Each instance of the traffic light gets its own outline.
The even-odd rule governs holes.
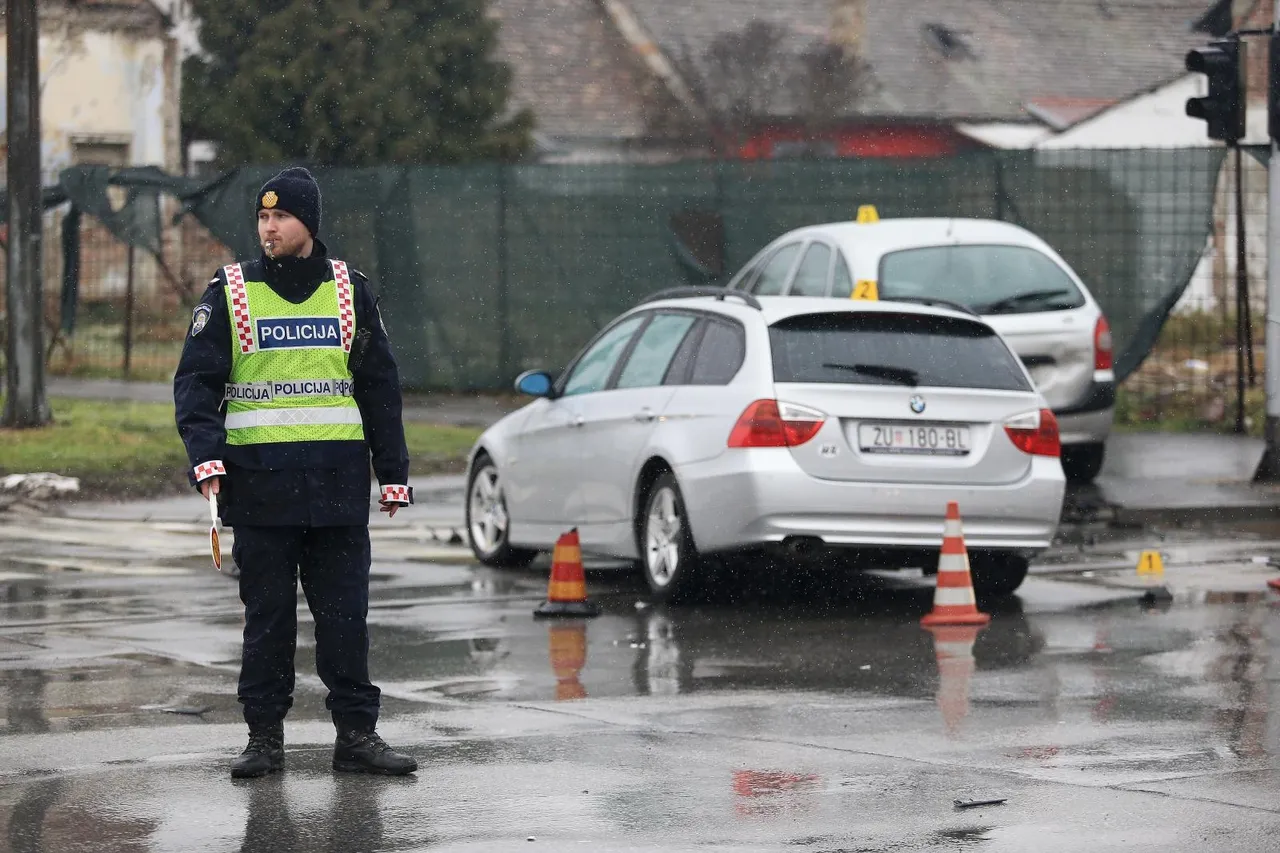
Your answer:
[[[1244,137],[1246,108],[1245,59],[1245,44],[1237,38],[1214,40],[1204,47],[1192,49],[1186,56],[1185,64],[1188,71],[1204,74],[1208,77],[1208,96],[1187,99],[1186,115],[1207,121],[1209,138],[1234,143]]]

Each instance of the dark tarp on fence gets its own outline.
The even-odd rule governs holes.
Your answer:
[[[876,204],[881,217],[944,216],[996,218],[1022,225],[1045,239],[1074,267],[1105,309],[1112,326],[1118,376],[1130,374],[1149,352],[1168,313],[1185,288],[1210,236],[1214,195],[1224,148],[1156,150],[1038,150],[976,153],[932,159],[817,160],[744,163],[689,162],[669,165],[559,165],[313,169],[324,193],[321,236],[333,252],[372,278],[383,299],[382,310],[409,388],[454,390],[506,388],[516,373],[531,366],[557,370],[607,320],[655,290],[689,282],[725,281],[758,249],[786,229],[852,218],[860,204]],[[145,170],[76,169],[64,174],[65,196],[135,246],[158,246],[154,193],[170,192],[240,258],[258,255],[253,204],[258,188],[279,166],[242,168],[203,185]],[[108,185],[129,187],[126,206],[117,210],[107,201]]]

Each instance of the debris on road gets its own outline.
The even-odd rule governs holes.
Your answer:
[[[1007,802],[1007,798],[1000,798],[996,799],[976,800],[963,800],[957,799],[953,801],[956,809],[966,809],[992,805],[1000,805]]]
[[[80,491],[79,479],[48,472],[7,475],[0,480],[0,512],[17,512],[31,514],[38,514],[49,511],[52,502],[57,498]]]

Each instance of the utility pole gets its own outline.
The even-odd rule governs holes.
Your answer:
[[[51,418],[44,387],[43,342],[41,162],[39,100],[38,30],[36,0],[6,0],[7,94],[6,126],[7,140],[8,241],[6,275],[7,317],[6,378],[4,406],[0,425],[11,427],[34,427],[48,423]]]
[[[1267,286],[1265,340],[1265,416],[1264,436],[1266,449],[1255,476],[1255,480],[1274,481],[1280,479],[1280,152],[1280,34],[1280,2],[1274,2],[1272,29],[1269,40],[1268,75],[1268,130],[1270,149],[1268,164],[1268,199]]]

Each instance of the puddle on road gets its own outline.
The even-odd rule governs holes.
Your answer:
[[[1210,593],[1198,600],[1145,607],[1136,598],[1068,607],[1057,603],[1063,590],[1095,588],[1033,578],[1017,597],[984,606],[992,622],[971,632],[931,633],[919,625],[934,603],[931,583],[878,577],[754,577],[739,591],[691,606],[655,605],[634,573],[588,571],[588,590],[603,612],[595,619],[537,621],[531,613],[545,592],[545,572],[504,572],[475,567],[379,564],[373,581],[371,670],[391,703],[437,700],[569,702],[630,696],[664,697],[741,692],[812,693],[930,703],[936,708],[939,732],[958,739],[992,715],[1061,720],[1091,730],[1174,723],[1207,729],[1214,750],[1252,760],[1268,751],[1266,673],[1280,625],[1272,625],[1273,599],[1261,591]],[[35,574],[0,560],[0,624],[47,623],[54,636],[131,642],[142,635],[150,647],[164,649],[166,631],[196,631],[194,640],[174,635],[173,649],[190,649],[204,637],[233,644],[242,623],[235,580],[208,571],[194,578],[128,578],[47,571]],[[113,658],[52,664],[20,644],[0,645],[0,703],[19,708],[13,719],[31,718],[46,703],[55,714],[111,725],[111,717],[148,704],[198,704],[195,699],[158,692],[159,684],[190,682],[199,667],[174,674],[157,663]],[[1132,752],[1082,752],[1068,743],[1017,745],[1042,767],[1118,768]],[[209,674],[209,682],[180,688],[234,716],[234,660],[219,658],[231,671]],[[1205,759],[1182,743],[1135,760],[1161,772],[1202,765]],[[113,685],[116,697],[50,698],[35,688],[99,682]],[[314,674],[310,621],[300,597],[299,675]],[[91,627],[55,626],[75,620],[100,620]],[[25,694],[46,696],[31,703],[17,698]]]
[[[225,712],[236,703],[222,694],[221,678],[211,678],[205,669],[158,656],[124,653],[99,655],[78,665],[65,663],[70,652],[43,638],[33,637],[31,645],[38,651],[23,666],[9,654],[0,655],[0,734],[5,736],[77,731],[93,728],[167,725],[206,721],[205,714],[216,709]]]
[[[376,632],[371,664],[389,683],[421,698],[444,696],[485,701],[567,702],[627,696],[657,697],[759,691],[793,695],[806,692],[934,703],[940,733],[957,740],[990,726],[990,719],[1060,722],[1063,733],[1085,731],[1084,743],[1022,744],[1011,754],[1044,769],[1163,775],[1197,771],[1230,754],[1243,761],[1262,760],[1269,750],[1266,678],[1270,647],[1280,638],[1280,625],[1272,625],[1275,598],[1254,592],[1210,594],[1194,601],[1145,605],[1135,596],[1085,607],[1057,608],[1052,602],[1062,584],[1030,581],[1022,595],[990,607],[991,623],[964,636],[936,636],[920,628],[919,619],[932,608],[932,587],[862,578],[816,587],[803,583],[727,602],[678,607],[651,604],[633,578],[616,577],[588,584],[603,615],[589,620],[535,621],[526,603],[475,604],[426,624],[383,626]],[[1147,731],[1149,752],[1133,751],[1133,731]],[[1194,743],[1187,743],[1187,730],[1199,732]],[[1111,745],[1104,732],[1117,730]]]

